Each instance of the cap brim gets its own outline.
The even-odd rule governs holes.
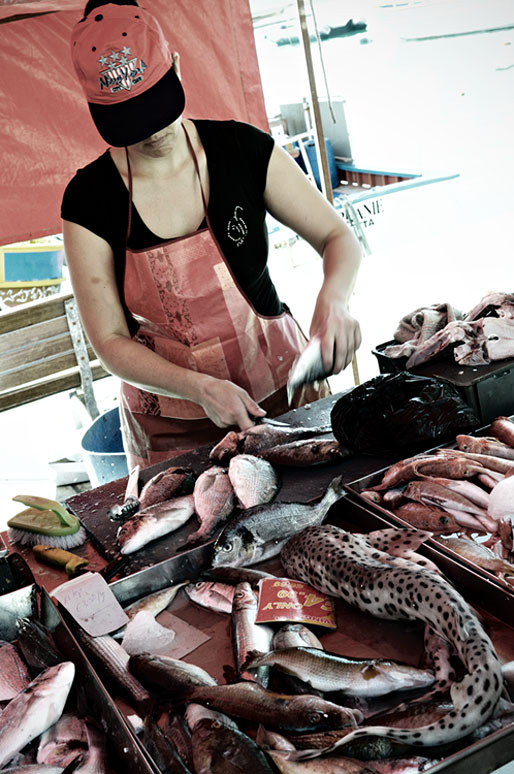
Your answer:
[[[169,125],[183,113],[185,105],[185,95],[181,82],[172,66],[159,81],[143,93],[119,103],[108,105],[88,103],[91,115],[99,133],[108,144],[117,147],[132,145],[142,141]]]

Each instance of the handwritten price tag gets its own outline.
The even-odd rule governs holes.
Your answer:
[[[127,623],[129,619],[106,582],[99,574],[88,572],[61,585],[52,591],[51,595],[60,602],[73,617],[84,629],[91,636],[103,635],[116,630]]]
[[[333,629],[337,628],[335,617],[333,599],[319,592],[305,583],[285,578],[281,579],[267,578],[259,581],[259,599],[256,623],[267,623],[277,621],[298,622],[317,625]]]

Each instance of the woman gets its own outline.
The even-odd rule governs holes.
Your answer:
[[[285,390],[289,369],[307,341],[278,296],[267,271],[266,211],[308,241],[323,256],[324,278],[316,303],[309,334],[320,337],[326,371],[336,373],[347,366],[360,342],[360,328],[347,309],[361,255],[358,242],[341,218],[311,184],[288,154],[274,144],[273,138],[252,126],[234,121],[201,121],[182,118],[185,98],[177,72],[178,56],[172,55],[156,18],[137,5],[96,5],[93,0],[72,32],[72,57],[96,127],[111,147],[98,159],[77,172],[65,191],[62,208],[65,249],[73,288],[88,337],[104,367],[122,380],[120,412],[124,442],[129,464],[148,465],[218,439],[229,425],[246,429],[267,413],[273,417],[287,410]],[[329,394],[325,384],[317,392],[311,387],[298,392],[294,406]]]

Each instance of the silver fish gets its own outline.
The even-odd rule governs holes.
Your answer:
[[[200,606],[215,612],[231,614],[235,587],[231,585],[219,582],[199,581],[198,582],[189,584],[185,588],[185,592],[189,599]]]
[[[254,680],[254,676],[243,669],[243,665],[247,660],[250,652],[267,653],[271,645],[273,634],[273,629],[265,624],[257,624],[256,619],[258,608],[258,597],[249,584],[243,582],[236,586],[233,600],[232,615],[232,627],[237,670],[239,678]],[[262,684],[265,679],[266,668],[258,671],[258,682]]]
[[[229,478],[236,496],[242,508],[247,509],[258,505],[267,503],[273,500],[280,487],[278,476],[271,463],[254,455],[246,454],[240,454],[231,458],[228,470]]]
[[[153,655],[148,653],[129,657],[129,669],[133,675],[152,691],[160,693],[181,692],[195,686],[217,686],[217,682],[206,670],[182,660],[166,656]]]
[[[26,687],[27,687],[31,679],[27,667],[15,645],[4,641],[0,641],[0,701],[10,700]]]
[[[180,589],[187,585],[188,581],[186,581],[152,593],[137,600],[123,609],[131,621],[140,611],[147,611],[156,616],[168,607],[174,599]],[[125,633],[126,625],[124,625],[110,635],[117,639],[121,639]]]
[[[30,742],[44,732],[60,718],[75,675],[75,665],[68,660],[55,666],[50,667],[33,680],[29,685],[10,702],[1,714],[0,731],[0,767],[8,763],[22,749]]]
[[[192,495],[185,495],[152,505],[145,509],[140,511],[133,517],[126,521],[119,529],[117,533],[117,537],[121,554],[129,554],[138,550],[150,542],[171,532],[176,530],[185,524],[194,513],[194,503]]]
[[[12,766],[6,769],[2,769],[2,774],[64,774],[65,769],[59,766],[54,766],[43,764],[32,764],[22,765],[24,764]]]
[[[288,375],[287,389],[288,403],[290,404],[295,391],[300,386],[318,381],[330,376],[333,371],[333,362],[328,370],[324,367],[321,351],[321,343],[318,337],[313,336],[305,349],[296,360]]]
[[[219,466],[211,466],[200,475],[196,481],[193,493],[195,510],[201,527],[189,537],[185,545],[188,546],[195,545],[208,539],[219,525],[231,514],[235,506],[235,497],[232,485],[226,469]]]
[[[214,544],[212,567],[250,565],[278,554],[288,538],[308,526],[322,523],[329,509],[339,498],[343,488],[342,477],[336,477],[330,484],[320,502],[315,505],[277,502],[258,506],[243,512],[226,525]]]
[[[404,559],[397,560],[372,546],[364,536],[357,536],[331,525],[310,527],[289,541],[282,551],[282,563],[288,575],[309,583],[318,590],[343,599],[362,610],[378,617],[390,619],[419,619],[429,624],[432,629],[450,641],[468,672],[450,691],[455,709],[445,718],[418,729],[391,729],[384,726],[373,726],[352,732],[343,740],[325,749],[324,753],[361,736],[378,735],[417,746],[442,744],[462,738],[486,721],[494,710],[503,688],[501,668],[495,649],[472,609],[452,585],[442,577]],[[302,753],[306,758],[318,756],[321,751]]]
[[[413,667],[390,660],[380,659],[355,659],[329,653],[315,648],[301,647],[294,647],[270,652],[250,658],[245,668],[250,672],[267,665],[293,675],[307,683],[317,690],[324,692],[342,691],[349,696],[375,697],[399,690],[432,686],[435,677],[431,671]]]
[[[272,645],[273,650],[296,647],[307,647],[316,648],[323,650],[323,646],[314,633],[307,628],[304,624],[298,623],[287,623],[280,628],[273,636]]]
[[[87,654],[101,662],[102,667],[109,675],[125,692],[135,703],[145,702],[150,699],[150,694],[128,669],[129,655],[119,643],[109,635],[91,636],[80,627],[75,630],[77,638]]]

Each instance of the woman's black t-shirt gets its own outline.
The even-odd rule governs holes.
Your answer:
[[[257,312],[265,317],[280,314],[283,308],[267,269],[268,241],[263,197],[269,160],[274,146],[274,140],[270,135],[248,124],[234,121],[193,120],[206,153],[210,187],[208,214],[214,234],[239,285]],[[114,253],[116,275],[121,298],[125,309],[123,293],[126,235],[128,223],[128,192],[108,150],[97,159],[78,171],[67,186],[62,200],[61,215],[63,219],[83,226],[108,242]],[[127,242],[131,249],[144,249],[166,241],[153,234],[142,221],[136,209],[132,204],[131,231]],[[130,326],[134,331],[133,321],[129,320]]]

